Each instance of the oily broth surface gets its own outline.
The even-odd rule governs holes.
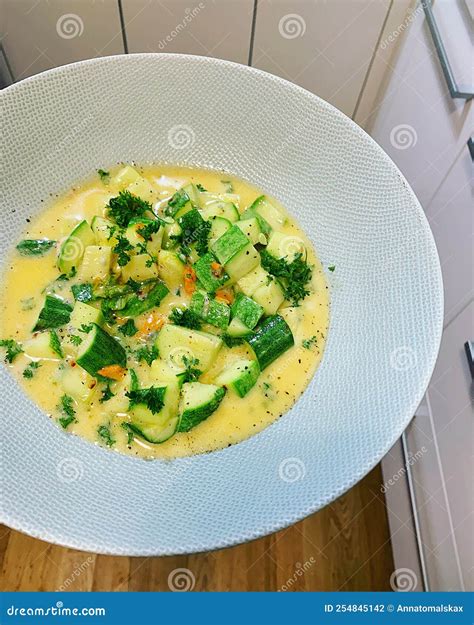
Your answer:
[[[163,444],[154,445],[136,438],[129,446],[126,433],[120,424],[125,418],[111,415],[106,404],[98,402],[102,394],[98,386],[89,404],[76,405],[76,422],[66,430],[98,443],[97,428],[107,423],[116,442],[113,449],[126,454],[149,458],[172,458],[213,451],[241,441],[260,431],[289,409],[304,390],[320,362],[323,353],[329,317],[329,294],[324,272],[309,240],[280,204],[274,202],[289,218],[281,231],[302,238],[306,243],[309,263],[314,266],[311,292],[298,308],[288,308],[278,312],[287,320],[294,334],[295,345],[263,371],[257,383],[245,398],[241,399],[231,392],[227,393],[216,412],[188,433],[178,433]],[[55,252],[42,256],[25,258],[14,252],[8,264],[0,301],[0,338],[13,338],[20,343],[28,339],[43,303],[45,287],[58,277]],[[97,176],[81,185],[77,186],[55,201],[28,225],[22,238],[48,238],[58,240],[67,235],[81,219],[91,220],[94,215],[101,214],[110,197],[117,195],[119,188],[104,185]],[[236,194],[240,195],[240,211],[262,193],[248,183],[223,173],[169,166],[140,167],[140,173],[157,188],[157,200],[167,198],[186,182],[201,183],[209,192],[224,193],[223,180],[231,180]],[[30,360],[22,353],[10,367],[29,396],[48,414],[56,420],[59,413],[57,407],[63,392],[58,373],[58,361],[43,361],[31,380],[23,379],[22,372]],[[230,349],[223,346],[215,364],[199,381],[210,382],[225,362],[245,356],[248,348],[241,346]],[[166,314],[176,305],[185,302],[190,298],[169,294],[157,310]],[[143,386],[153,382],[149,375],[148,364],[133,364]],[[307,349],[302,346],[302,341],[314,336],[318,339]],[[72,301],[69,289],[70,283],[64,282],[64,296]]]

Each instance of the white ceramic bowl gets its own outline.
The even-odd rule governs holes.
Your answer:
[[[361,479],[385,454],[407,426],[428,384],[439,346],[443,311],[442,283],[437,252],[424,213],[405,179],[379,146],[345,115],[309,92],[272,75],[224,61],[191,56],[146,54],[96,59],[62,67],[23,81],[1,92],[3,139],[1,179],[1,252],[4,257],[25,226],[25,218],[41,210],[41,201],[101,168],[122,161],[181,163],[228,171],[254,183],[283,202],[309,234],[324,265],[337,265],[330,279],[332,294],[329,340],[322,365],[297,405],[263,432],[238,445],[214,453],[168,462],[147,462],[115,454],[59,430],[24,394],[3,367],[0,379],[2,455],[3,523],[47,541],[96,552],[133,555],[172,554],[209,550],[252,539],[284,527],[323,507]]]

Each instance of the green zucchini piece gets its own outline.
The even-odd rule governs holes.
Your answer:
[[[253,351],[259,363],[261,371],[263,370],[286,351],[294,345],[294,338],[290,328],[284,319],[278,315],[273,315],[265,319],[257,328],[256,332],[246,340]]]
[[[236,225],[248,238],[252,244],[261,243],[262,234],[262,230],[256,217],[245,219],[237,222]]]
[[[237,281],[254,269],[260,262],[260,255],[251,243],[247,239],[245,235],[241,233],[243,237],[247,240],[247,245],[238,253],[233,256],[231,260],[224,265],[225,270],[233,282]]]
[[[151,443],[157,444],[162,443],[169,439],[177,430],[179,423],[178,405],[179,401],[180,384],[178,380],[174,381],[170,380],[163,384],[158,384],[154,388],[162,391],[160,392],[162,406],[159,411],[153,412],[146,403],[138,404],[130,401],[129,412],[130,418],[129,427],[136,434]]]
[[[275,230],[270,236],[267,247],[267,252],[277,259],[284,258],[290,264],[297,256],[301,256],[305,260],[307,256],[307,251],[303,240],[299,237],[293,235],[289,235]]]
[[[181,188],[181,192],[185,192],[189,199],[195,206],[200,207],[200,192],[196,185],[192,183],[189,183]]]
[[[218,336],[208,333],[170,324],[166,324],[159,333],[155,343],[161,358],[165,360],[169,365],[175,368],[177,372],[183,372],[186,368],[186,360],[191,361],[198,361],[195,365],[198,369],[204,372],[210,368],[214,361],[222,345],[222,341]]]
[[[61,384],[65,394],[71,396],[75,399],[85,402],[90,400],[97,384],[95,379],[80,367],[72,367],[67,364],[61,375]]]
[[[60,248],[58,258],[58,267],[61,272],[68,274],[78,268],[87,247],[95,244],[96,240],[95,235],[87,221],[82,220],[71,232],[63,242]]]
[[[125,367],[127,362],[126,354],[125,350],[116,339],[111,336],[96,324],[93,324],[92,328],[83,341],[79,348],[76,362],[91,375],[97,377],[98,371],[107,366],[114,365]]]
[[[211,245],[211,250],[222,265],[225,265],[246,247],[249,243],[248,239],[244,233],[235,225]]]
[[[137,295],[132,296],[128,301],[124,308],[120,309],[120,316],[127,317],[135,317],[159,305],[164,298],[169,294],[169,290],[163,282],[159,281],[152,288],[144,298],[141,298]]]
[[[211,229],[209,233],[209,242],[211,245],[219,238],[227,232],[232,226],[231,222],[227,219],[218,216],[214,216],[209,219],[211,225]]]
[[[231,222],[237,222],[240,216],[237,208],[234,203],[217,199],[208,203],[203,207],[202,212],[203,217],[207,220],[217,216],[224,218]]]
[[[165,283],[170,290],[174,291],[180,287],[183,283],[184,268],[185,264],[176,253],[166,250],[160,250],[158,257],[158,272],[159,276]]]
[[[70,323],[74,328],[79,329],[83,325],[89,325],[91,322],[101,326],[104,322],[104,318],[101,310],[83,302],[77,301],[71,314]]]
[[[91,228],[94,233],[96,238],[96,242],[100,245],[106,245],[113,246],[118,242],[112,233],[116,230],[117,226],[110,220],[106,218],[98,216],[94,216],[91,222]]]
[[[244,294],[250,297],[256,291],[258,287],[268,283],[271,278],[261,265],[258,265],[251,271],[237,281],[237,285],[241,290]]]
[[[256,301],[240,292],[236,297],[231,307],[231,311],[233,318],[239,319],[247,328],[252,329],[257,325],[264,312],[263,308]]]
[[[266,284],[262,285],[255,290],[252,297],[257,303],[261,305],[266,315],[274,315],[283,302],[285,298],[284,290],[277,279],[271,277]]]
[[[239,397],[244,397],[254,386],[260,374],[260,367],[257,360],[240,359],[225,367],[214,380],[215,384],[231,389],[236,392]]]
[[[139,282],[153,279],[158,277],[158,268],[156,263],[152,260],[148,254],[138,254],[140,255],[133,256],[125,266],[123,266],[121,271],[122,279],[126,282],[131,278],[134,280]]]
[[[225,394],[225,389],[215,385],[196,382],[183,383],[179,407],[180,419],[178,431],[183,432],[187,432],[209,417],[219,406]]]
[[[225,271],[218,275],[216,273],[212,268],[212,264],[216,262],[215,257],[209,252],[200,258],[193,266],[198,280],[204,289],[210,293],[214,293],[217,289],[229,280],[229,277]]]
[[[181,228],[177,222],[173,222],[171,223],[167,223],[164,227],[162,243],[162,247],[167,250],[171,249],[177,246],[178,243],[177,238],[181,235],[182,231]]]
[[[191,210],[193,207],[192,203],[189,197],[185,191],[181,189],[175,193],[170,199],[164,211],[165,215],[172,217],[180,216],[177,213],[183,214],[187,210]]]
[[[230,315],[230,309],[228,305],[211,298],[204,291],[196,291],[193,295],[190,304],[190,309],[198,315],[205,322],[224,330],[226,329],[229,323]]]
[[[249,336],[253,331],[245,325],[240,319],[234,318],[230,323],[227,330],[227,336],[235,338],[240,337],[244,337]]]
[[[262,195],[257,198],[248,209],[251,213],[253,212],[260,217],[260,224],[262,219],[269,225],[271,229],[276,230],[284,224],[286,220],[283,214],[270,202],[266,196]]]
[[[44,304],[37,321],[33,329],[33,333],[39,330],[58,328],[68,323],[73,309],[71,305],[57,296],[53,295],[46,295]]]
[[[31,358],[37,359],[60,360],[61,356],[57,347],[57,335],[52,332],[42,332],[35,335],[23,343],[24,354]]]
[[[103,281],[107,278],[109,274],[112,255],[112,247],[105,245],[98,246],[96,245],[90,245],[85,248],[81,265],[78,274],[79,279],[84,282],[98,282]]]

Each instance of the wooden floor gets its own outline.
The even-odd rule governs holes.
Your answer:
[[[375,591],[390,590],[389,580],[393,565],[384,499],[380,491],[381,479],[380,467],[377,467],[361,482],[331,505],[295,525],[267,537],[232,548],[196,555],[171,557],[135,558],[96,555],[51,545],[0,526],[0,566],[2,571],[0,591],[51,591],[55,590],[86,591],[158,591],[180,588],[209,591],[265,591],[282,590],[303,591],[368,590]]]

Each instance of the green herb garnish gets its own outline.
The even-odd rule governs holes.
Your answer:
[[[60,358],[64,357],[59,338],[56,332],[51,330],[50,335],[50,345],[52,349]]]
[[[126,237],[120,234],[117,237],[117,243],[113,248],[113,252],[118,255],[117,261],[120,266],[124,266],[129,262],[131,257],[129,253],[134,247]]]
[[[99,400],[100,403],[103,403],[109,400],[116,395],[111,391],[110,386],[110,384],[107,384],[105,388],[105,389],[102,390],[102,395],[100,399]]]
[[[98,172],[97,172],[101,180],[104,184],[107,184],[109,182],[110,176],[110,172],[106,171],[102,169],[99,169]]]
[[[128,191],[120,191],[118,196],[110,199],[107,206],[108,210],[108,213],[120,227],[125,228],[129,225],[130,220],[136,217],[140,217],[145,213],[152,210],[152,207],[150,203],[133,194]]]
[[[70,342],[75,346],[79,346],[82,342],[83,340],[80,336],[76,335],[70,335],[69,340],[70,338]]]
[[[72,397],[64,393],[60,399],[59,409],[60,409],[64,416],[59,418],[58,420],[61,426],[65,429],[72,423],[77,421],[75,416],[74,401]]]
[[[102,426],[99,426],[97,431],[99,435],[99,437],[103,440],[106,445],[110,447],[114,445],[116,441],[112,436],[109,426],[104,425],[100,425]]]
[[[199,330],[202,324],[199,315],[190,309],[187,308],[183,309],[177,308],[173,308],[169,316],[169,320],[176,325],[192,329]]]
[[[18,355],[23,352],[22,346],[13,339],[4,339],[0,341],[0,347],[6,348],[5,358],[7,362],[12,363]]]
[[[29,379],[33,378],[35,371],[36,370],[40,367],[40,363],[35,361],[34,362],[30,362],[24,370],[22,375],[25,379]]]
[[[274,257],[266,250],[262,250],[261,255],[262,265],[273,277],[283,278],[285,281],[284,289],[285,293],[285,298],[289,300],[294,306],[298,306],[301,300],[305,298],[310,292],[306,287],[312,276],[312,268],[302,259],[302,255],[298,254],[292,262],[288,263],[284,258],[278,259]]]
[[[130,408],[136,405],[144,405],[154,414],[159,413],[164,405],[164,398],[166,387],[153,387],[143,389],[137,389],[126,392],[126,396],[130,399]]]
[[[118,327],[118,332],[119,332],[125,336],[126,336],[130,337],[135,335],[136,334],[138,330],[134,323],[133,319],[128,319],[125,323]]]
[[[56,244],[56,240],[40,239],[31,240],[29,239],[25,239],[20,242],[16,247],[16,248],[21,255],[28,256],[37,256],[45,254],[47,252]]]
[[[316,344],[317,340],[317,338],[314,334],[313,336],[309,338],[302,341],[302,344],[303,348],[308,349],[308,350],[312,348],[312,346]]]
[[[153,345],[154,346],[148,347],[143,347],[139,349],[135,353],[137,358],[139,362],[143,360],[150,366],[154,360],[156,360],[159,356],[159,352],[157,347]]]
[[[195,366],[199,364],[199,360],[193,357],[189,358],[187,356],[183,356],[182,361],[186,368],[184,372],[183,378],[184,382],[190,382],[197,381],[202,374],[202,371]]]

